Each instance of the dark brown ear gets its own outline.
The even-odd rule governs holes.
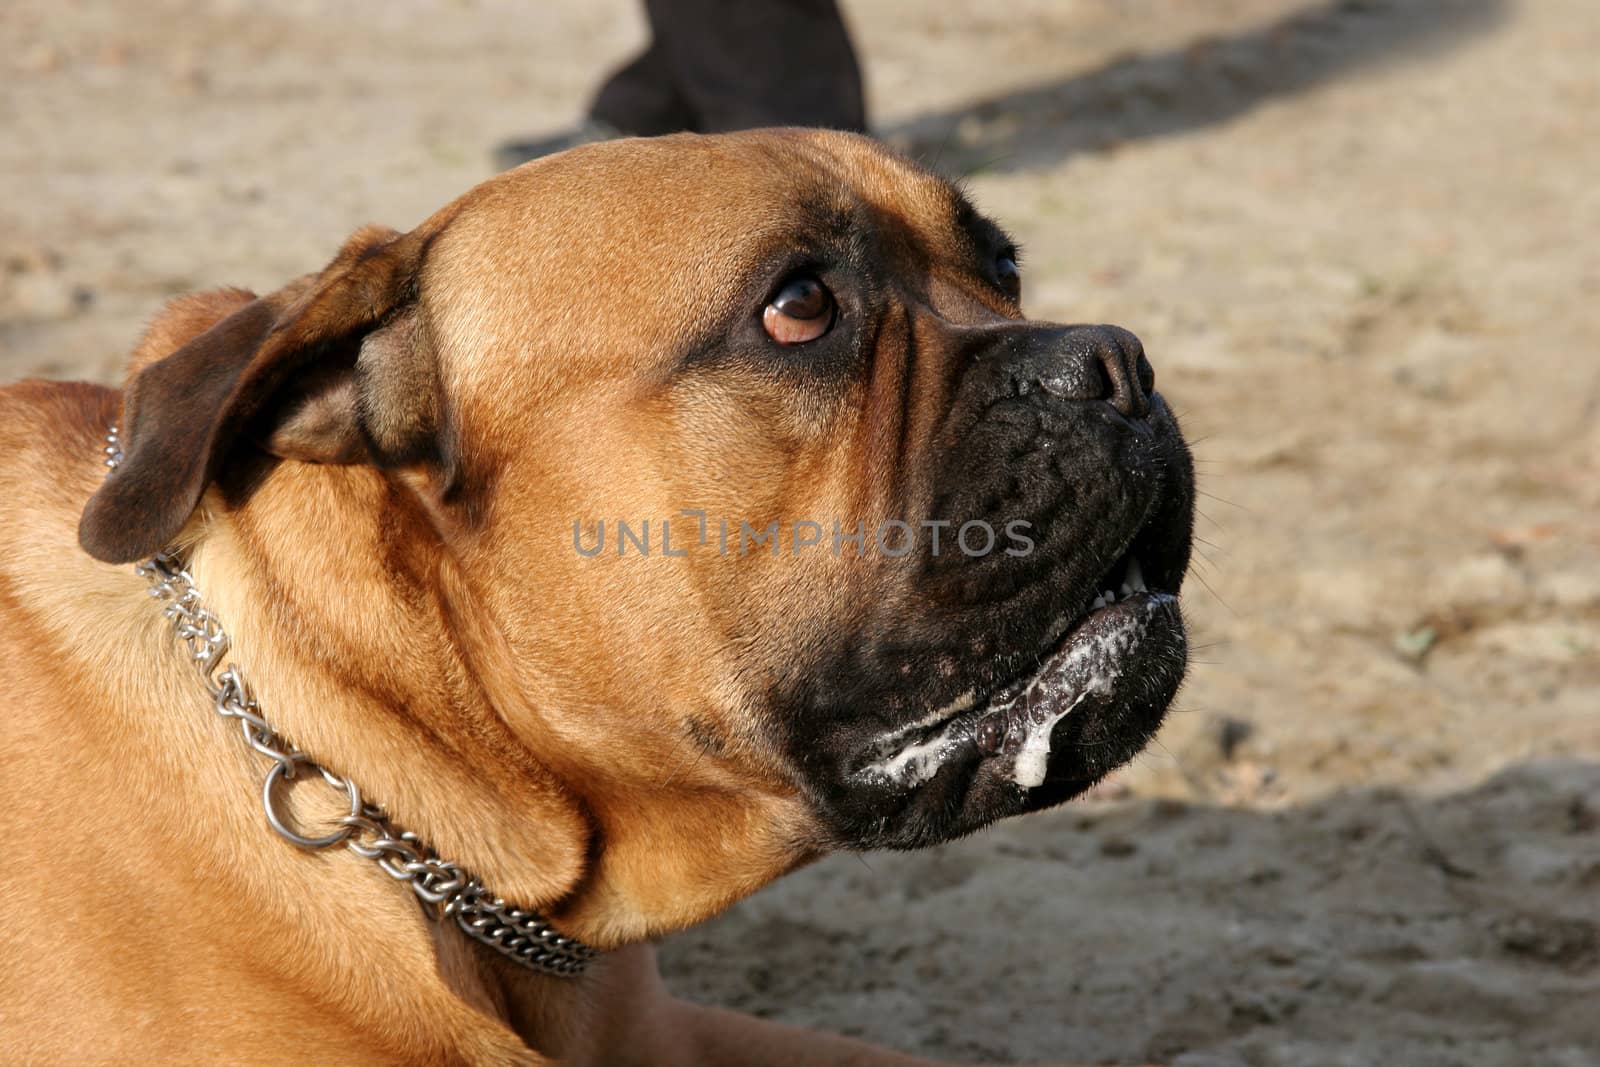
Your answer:
[[[413,304],[424,237],[368,226],[354,234],[327,269],[259,299],[237,290],[226,305],[237,308],[172,353],[137,370],[126,389],[120,429],[124,460],[88,502],[79,524],[79,542],[90,555],[108,562],[132,562],[164,549],[182,528],[231,453],[248,444],[279,456],[322,462],[357,462],[369,458],[371,441],[363,424],[369,404],[360,394],[364,376],[382,384],[396,378],[426,391],[426,397],[408,396],[404,415],[377,410],[384,443],[420,453],[415,440],[433,433],[434,396],[431,354],[418,336]],[[358,362],[383,364],[358,370]]]
[[[131,383],[143,369],[173,353],[217,324],[229,315],[254,301],[257,294],[243,289],[230,287],[184,294],[169,301],[153,319],[128,357],[124,385]]]

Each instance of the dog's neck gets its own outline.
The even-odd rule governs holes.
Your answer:
[[[188,554],[189,569],[234,638],[233,655],[247,671],[257,699],[277,730],[314,759],[360,785],[366,796],[380,801],[394,820],[490,883],[506,899],[541,907],[567,899],[579,886],[590,831],[577,807],[493,710],[462,653],[453,620],[459,609],[440,588],[450,564],[425,535],[396,538],[395,527],[421,520],[375,471],[360,467],[320,467],[282,463],[252,488],[248,506],[211,511]],[[327,546],[318,536],[325,530],[340,530],[340,544]],[[472,738],[472,751],[460,751],[455,739]]]
[[[568,735],[576,709],[561,702],[559,683],[512,650],[488,600],[446,546],[451,534],[424,505],[429,487],[366,467],[285,462],[209,491],[177,542],[211,609],[228,629],[257,699],[279,733],[336,774],[352,779],[394,819],[509,901],[544,914],[563,933],[604,951],[701,921],[810,857],[798,846],[804,809],[787,796],[704,786],[714,761],[696,761],[681,782],[608,780],[603,746],[575,746]],[[727,843],[727,869],[707,872],[694,857],[661,852],[659,819]],[[194,715],[206,715],[205,696],[196,694]],[[296,821],[316,825],[310,812]]]

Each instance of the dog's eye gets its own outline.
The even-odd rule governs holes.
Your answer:
[[[995,274],[1000,287],[1015,300],[1020,298],[1021,286],[1020,271],[1014,253],[1007,252],[999,255],[995,263]]]
[[[781,287],[764,309],[762,319],[767,334],[777,343],[788,345],[807,343],[822,337],[832,325],[835,315],[835,301],[828,289],[817,278],[807,275],[794,278]]]

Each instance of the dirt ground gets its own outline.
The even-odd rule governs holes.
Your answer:
[[[839,856],[790,878],[665,949],[672,984],[694,998],[854,1033],[940,1058],[1185,1064],[1569,1067],[1600,1064],[1600,160],[1600,7],[1588,0],[1018,0],[998,6],[843,0],[862,48],[878,127],[929,152],[1024,240],[1029,309],[1039,317],[1122,323],[1141,335],[1201,457],[1205,544],[1186,592],[1199,661],[1160,742],[1093,799],[922,854]],[[629,0],[351,4],[203,2],[97,5],[13,0],[0,11],[0,381],[36,374],[112,380],[141,323],[169,294],[225,282],[267,288],[323,263],[359,223],[409,225],[489,173],[487,149],[500,138],[556,127],[578,112],[600,71],[643,41],[643,25]]]

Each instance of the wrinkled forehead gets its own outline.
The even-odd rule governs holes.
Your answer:
[[[689,135],[591,145],[517,169],[479,186],[428,223],[438,226],[423,273],[423,296],[432,327],[445,348],[482,350],[555,343],[576,356],[602,335],[612,352],[658,351],[664,342],[711,320],[743,297],[750,278],[793,252],[825,244],[906,260],[909,267],[971,244],[975,214],[953,186],[861,136],[821,131],[781,130],[703,137]]]

